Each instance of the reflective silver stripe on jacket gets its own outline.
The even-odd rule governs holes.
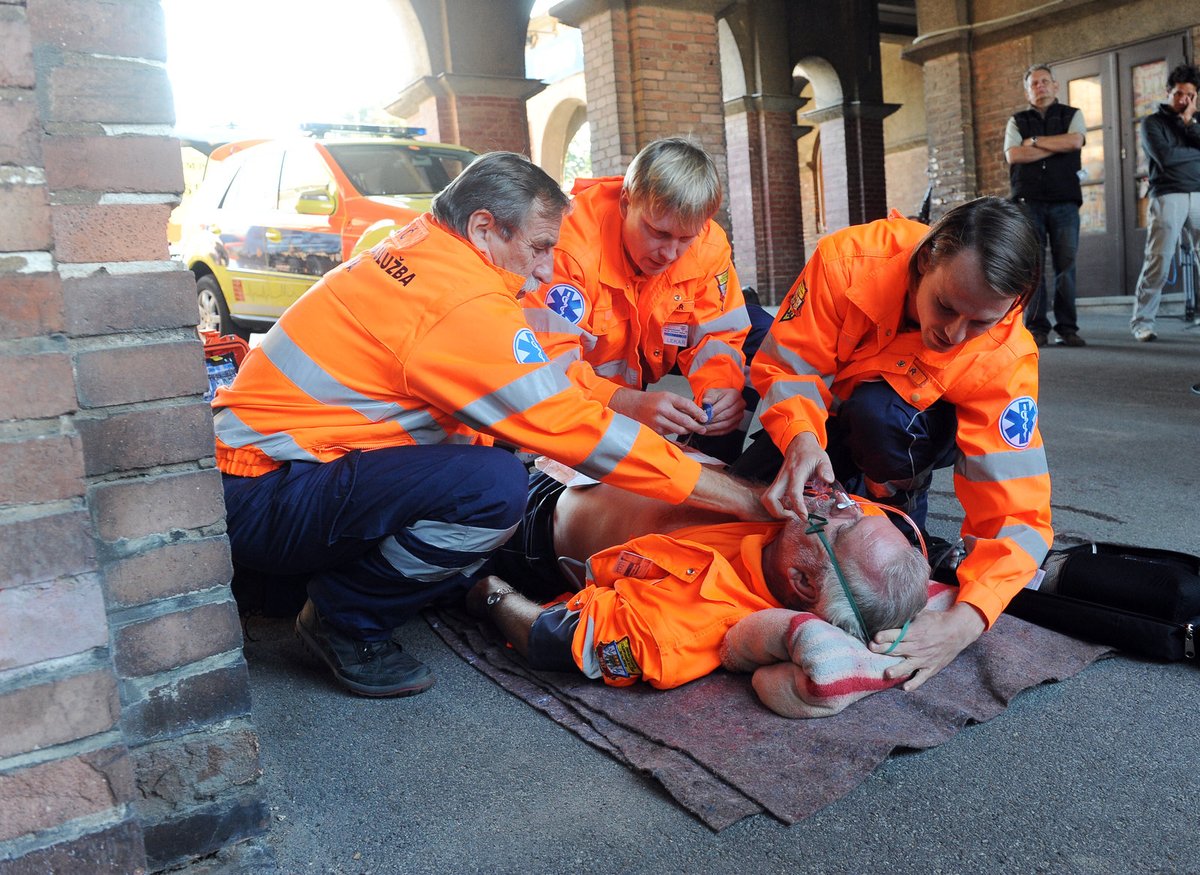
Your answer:
[[[773,382],[767,394],[763,400],[761,410],[768,410],[775,405],[796,397],[802,397],[811,401],[824,411],[828,412],[825,402],[821,395],[818,386],[807,380],[802,381],[786,379],[779,379]]]
[[[458,411],[454,416],[479,432],[489,430],[497,423],[514,414],[524,412],[534,405],[567,389],[571,384],[561,367],[547,364],[522,375],[508,384],[478,398]]]
[[[351,408],[374,423],[396,418],[406,410],[401,405],[368,397],[337,381],[294,342],[278,325],[275,330],[268,333],[260,347],[275,367],[300,389],[321,403]]]
[[[689,332],[689,346],[696,346],[707,336],[720,332],[733,332],[749,329],[751,325],[746,307],[742,305],[704,323],[692,325]]]
[[[301,390],[318,402],[329,405],[347,407],[372,422],[391,421],[401,427],[417,444],[432,445],[447,442],[447,432],[427,409],[408,409],[397,403],[371,398],[339,382],[321,367],[290,338],[282,328],[276,326],[276,330],[269,332],[260,347],[274,366]]]
[[[529,327],[536,332],[551,334],[553,333],[573,335],[579,339],[584,350],[591,351],[596,343],[596,336],[587,331],[579,325],[571,322],[559,314],[547,308],[524,308],[524,316]]]
[[[596,374],[607,379],[619,379],[623,381],[624,385],[635,388],[641,388],[641,376],[638,371],[630,367],[624,359],[618,359],[592,366]]]
[[[1002,482],[1027,477],[1048,475],[1048,464],[1043,446],[1022,450],[1004,451],[969,457],[960,456],[955,465],[955,473],[972,482]]]
[[[731,359],[740,371],[745,365],[745,358],[741,351],[722,340],[711,338],[695,355],[688,370],[689,375],[697,371],[710,360],[716,357],[723,356]]]
[[[412,536],[423,543],[436,548],[464,552],[490,552],[506,542],[519,524],[514,524],[505,530],[432,520],[419,520],[407,529]]]
[[[800,355],[789,348],[780,345],[773,334],[768,334],[760,348],[760,353],[781,362],[792,372],[798,376],[818,376],[828,389],[833,385],[835,374],[824,374]]]
[[[1027,554],[1036,566],[1040,566],[1050,549],[1051,545],[1045,541],[1043,534],[1036,528],[1023,524],[1014,524],[1000,529],[993,540],[1008,539]],[[963,539],[969,554],[973,549],[975,544],[980,538],[976,536],[969,536]]]
[[[255,446],[269,457],[277,461],[302,461],[319,462],[317,458],[304,449],[286,432],[267,435],[258,432],[242,422],[230,408],[223,408],[214,415],[214,428],[217,437],[228,446],[235,448]]]
[[[637,422],[620,414],[616,414],[605,433],[588,457],[576,466],[577,470],[592,478],[599,480],[611,473],[628,454],[632,449],[641,427]]]

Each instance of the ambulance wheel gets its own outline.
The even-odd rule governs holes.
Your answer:
[[[242,327],[231,318],[224,296],[216,279],[209,274],[197,278],[197,297],[199,317],[198,330],[215,330],[220,335],[235,335],[245,340],[249,339],[250,331]]]

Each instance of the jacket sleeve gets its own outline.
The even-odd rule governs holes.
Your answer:
[[[1053,543],[1050,502],[1050,480],[1043,442],[1037,426],[1037,357],[1030,354],[1017,359],[1007,373],[985,383],[966,401],[957,403],[959,458],[954,468],[954,489],[964,509],[963,534],[968,553],[958,568],[959,600],[971,604],[982,613],[989,628],[1011,600],[1033,578]]]
[[[1144,120],[1141,129],[1141,142],[1147,157],[1162,167],[1169,167],[1189,161],[1194,161],[1196,157],[1196,149],[1200,147],[1200,126],[1194,125],[1187,127],[1179,126],[1183,140],[1173,136],[1167,127],[1174,122],[1163,117],[1162,113],[1155,113]]]
[[[525,319],[522,308],[510,297],[499,294],[477,298],[450,311],[425,334],[409,354],[402,373],[406,392],[447,413],[475,430],[546,455],[592,477],[635,492],[678,503],[690,494],[699,478],[699,465],[651,430],[584,397],[561,368],[550,363]]]
[[[719,269],[705,277],[702,285],[695,295],[693,317],[690,327],[689,346],[680,352],[677,360],[691,387],[697,404],[709,388],[733,388],[741,391],[745,383],[745,359],[743,348],[750,326],[743,295],[732,263],[729,248],[725,243],[723,255],[718,261]]]
[[[848,286],[848,278],[838,269],[828,270],[820,245],[781,306],[770,332],[755,356],[751,368],[751,380],[762,397],[759,409],[762,425],[783,452],[799,433],[812,432],[822,446],[826,445],[826,421],[834,401],[830,388],[837,372],[836,343],[845,314],[837,311],[834,292]]]
[[[530,325],[536,331],[548,357],[562,368],[587,396],[606,406],[620,385],[597,374],[586,358],[596,343],[596,337],[591,331],[594,302],[588,289],[584,272],[572,256],[561,250],[555,250],[554,282],[526,295],[522,301]],[[565,293],[560,286],[568,286],[580,296],[582,313],[577,322],[548,307],[548,295]]]

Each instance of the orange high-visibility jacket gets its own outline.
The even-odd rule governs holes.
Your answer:
[[[667,535],[649,534],[593,555],[588,562],[588,585],[569,600],[566,609],[580,612],[572,643],[573,658],[584,674],[618,687],[642,680],[664,690],[707,675],[720,666],[719,648],[729,628],[752,612],[781,606],[767,588],[761,565],[762,552],[783,527],[781,523],[714,523],[679,530]]]
[[[1052,544],[1049,474],[1042,439],[1037,428],[1038,353],[1018,311],[1011,312],[988,332],[947,353],[936,353],[923,346],[918,330],[902,331],[911,253],[928,230],[927,226],[896,216],[839,231],[823,238],[781,307],[769,335],[754,359],[750,377],[761,395],[760,422],[782,450],[801,432],[812,432],[826,446],[826,420],[862,381],[886,380],[901,398],[923,410],[942,398],[956,407],[958,460],[954,472],[955,491],[965,511],[962,533],[969,553],[959,567],[960,599],[979,609],[990,627],[1015,594],[1031,581]]]
[[[689,382],[697,404],[709,388],[743,388],[745,362],[742,347],[750,325],[725,232],[710,219],[685,253],[660,276],[638,276],[623,250],[619,201],[621,177],[575,181],[573,210],[564,220],[555,254],[555,282],[523,298],[527,316],[552,360],[561,363],[590,396],[606,405],[619,387],[642,389],[658,381],[677,364]]]
[[[214,399],[217,464],[224,473],[255,477],[291,460],[329,461],[349,451],[417,444],[486,443],[493,437],[543,453],[595,478],[635,491],[678,503],[690,494],[699,477],[699,465],[652,431],[587,399],[557,366],[549,364],[515,297],[525,279],[492,265],[477,249],[424,215],[372,249],[326,275],[290,308],[243,364],[232,386],[219,390]]]

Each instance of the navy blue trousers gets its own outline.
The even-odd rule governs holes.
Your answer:
[[[955,438],[958,423],[953,405],[940,400],[922,412],[904,400],[884,381],[861,383],[827,423],[828,437],[827,450],[837,478],[851,492],[903,510],[924,530],[927,513],[927,491],[935,469],[952,465],[957,457]],[[750,447],[732,468],[734,475],[769,483],[778,473],[784,457],[764,431],[758,433]]]
[[[397,447],[351,453],[329,463],[293,462],[260,477],[223,476],[229,535],[235,565],[272,575],[308,575],[307,591],[323,620],[346,634],[364,640],[382,640],[425,604],[465,592],[488,556],[511,536],[525,508],[527,475],[523,464],[509,452],[492,447],[438,445]]]

